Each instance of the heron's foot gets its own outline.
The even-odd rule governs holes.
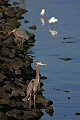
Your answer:
[[[34,106],[34,110],[36,110],[36,106]]]
[[[23,98],[22,101],[25,101],[23,102],[27,101],[27,98]]]

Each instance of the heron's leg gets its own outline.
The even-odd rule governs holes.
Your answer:
[[[36,95],[34,95],[34,109],[36,109],[35,103],[35,99]]]
[[[18,37],[19,43],[19,48],[21,48],[22,50],[23,46],[23,42],[24,42],[22,38]]]
[[[40,83],[39,81],[38,88],[38,93],[40,90]]]
[[[30,102],[29,109],[31,109],[31,92],[30,95]]]
[[[24,42],[22,38],[21,42],[21,46],[23,49],[23,44]]]

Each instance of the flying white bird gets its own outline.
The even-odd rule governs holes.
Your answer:
[[[58,19],[54,17],[52,17],[48,20],[49,24],[53,24],[59,21],[58,20]]]
[[[42,9],[40,13],[41,16],[44,17],[46,10],[44,9]]]

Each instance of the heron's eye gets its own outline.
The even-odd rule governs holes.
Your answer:
[[[42,63],[39,61],[37,61],[37,63]]]

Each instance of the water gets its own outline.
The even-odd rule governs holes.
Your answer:
[[[32,55],[34,60],[34,63],[39,60],[40,60],[48,64],[46,67],[40,67],[40,73],[43,75],[47,76],[47,80],[42,81],[44,84],[43,88],[46,90],[43,93],[46,98],[53,101],[54,114],[51,118],[43,109],[44,115],[41,119],[42,120],[79,120],[80,116],[76,116],[75,114],[76,112],[80,112],[80,0],[33,0],[25,0],[25,4],[21,4],[21,6],[28,10],[28,13],[24,14],[24,19],[27,19],[31,22],[25,24],[23,20],[21,20],[22,25],[21,27],[35,34],[36,35],[36,39],[35,46],[30,50],[32,50],[34,54]],[[54,24],[53,27],[53,32],[56,31],[57,35],[53,35],[49,32],[50,28],[52,31],[52,26],[48,24],[48,19],[53,16],[54,16],[59,19],[59,22]],[[42,25],[41,20],[41,16],[39,15],[42,8],[46,9],[45,21],[45,25]],[[30,27],[31,25],[35,25],[37,26],[37,30],[36,31],[29,29],[29,25]],[[73,60],[66,61],[58,58],[70,58]],[[68,39],[62,39],[64,38],[70,38]],[[34,67],[34,64],[31,65]],[[66,90],[68,91],[70,92],[66,92]]]

